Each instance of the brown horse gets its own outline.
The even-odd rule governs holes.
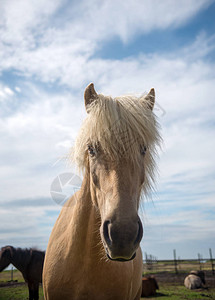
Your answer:
[[[154,88],[145,96],[139,98],[132,96],[126,96],[111,98],[95,92],[94,85],[90,84],[85,91],[85,104],[88,115],[78,136],[71,155],[73,160],[84,173],[84,177],[81,188],[73,197],[68,200],[62,209],[51,234],[48,245],[44,264],[43,281],[44,295],[47,300],[67,299],[78,300],[86,299],[91,300],[135,300],[140,299],[142,288],[142,257],[141,250],[139,245],[143,234],[143,228],[138,214],[139,202],[142,191],[146,194],[149,190],[154,180],[154,174],[156,147],[160,140],[156,118],[152,111],[154,104]]]
[[[42,281],[42,272],[45,254],[45,252],[30,248],[30,249],[15,248],[11,246],[6,246],[1,248],[0,255],[0,272],[4,270],[10,263],[14,265],[22,274],[25,280],[28,285],[29,293],[29,300],[39,300],[39,285]]]
[[[153,276],[149,276],[147,277],[143,277],[142,280],[142,292],[141,297],[145,297],[152,296],[156,295],[156,290],[160,288],[159,287],[156,280]]]

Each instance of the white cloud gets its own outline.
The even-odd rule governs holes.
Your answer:
[[[31,197],[50,196],[49,191],[51,182],[58,172],[66,170],[65,163],[59,163],[53,167],[53,164],[61,157],[65,156],[68,152],[77,133],[77,130],[85,113],[83,100],[79,102],[78,98],[66,93],[57,95],[51,95],[32,87],[25,90],[31,101],[27,102],[18,110],[0,119],[0,124],[1,146],[0,150],[1,168],[0,166],[2,187],[0,192],[2,201],[23,198]],[[22,101],[23,94],[19,95],[18,103]],[[6,111],[9,104],[5,103],[4,106]]]
[[[18,43],[21,48],[26,46],[31,48],[35,48],[35,35],[39,33],[44,30],[44,26],[47,25],[48,20],[49,16],[53,15],[62,2],[61,0],[52,1],[50,0],[21,0],[18,2],[15,0],[2,0],[0,4],[1,16],[0,27],[1,25],[1,38],[4,42],[12,44],[16,44]],[[32,30],[36,31],[33,34]]]
[[[167,0],[163,1],[155,0],[152,1],[148,0],[143,1],[139,0],[132,0],[126,1],[120,0],[114,1],[110,1],[102,3],[96,0],[90,2],[84,1],[81,2],[81,19],[82,23],[78,31],[81,36],[88,36],[100,39],[108,38],[115,35],[120,37],[125,42],[137,33],[146,33],[156,29],[165,29],[170,27],[172,28],[182,26],[199,11],[209,6],[212,1],[203,1],[205,0],[195,1],[191,0],[187,1],[171,1]],[[83,24],[87,24],[87,32],[86,29]]]
[[[21,91],[20,87],[16,86],[15,89],[19,94]]]
[[[0,102],[10,98],[10,97],[14,95],[14,92],[7,86],[0,83]]]
[[[1,2],[0,7],[2,15],[0,30],[0,53],[1,65],[0,70],[15,69],[20,71],[26,76],[36,76],[39,80],[47,82],[58,80],[62,83],[74,87],[78,87],[90,77],[97,79],[100,77],[104,78],[103,73],[108,71],[109,62],[90,59],[102,42],[117,35],[123,40],[127,40],[136,34],[140,34],[151,31],[155,29],[163,29],[176,26],[181,26],[199,11],[207,7],[212,1],[199,0],[197,1],[191,0],[182,2],[165,0],[161,2],[157,0],[151,1],[146,0],[142,1],[138,0],[134,1],[112,1],[101,3],[96,0],[88,2],[82,1],[75,5],[64,6],[64,1],[60,1],[42,0],[30,2],[26,0],[16,1],[10,0]],[[132,68],[132,62],[125,62],[123,66]],[[63,12],[64,16],[58,14],[58,8],[64,8]],[[99,70],[100,71],[96,78],[94,74]],[[117,67],[117,62],[112,62],[112,69],[114,63]],[[202,46],[198,49],[204,49]],[[65,18],[65,22],[61,21]]]
[[[121,39],[125,41],[136,33],[141,33],[148,32],[155,29],[162,29],[182,26],[186,22],[201,10],[206,8],[213,2],[210,0],[194,0],[172,1],[166,0],[162,1],[156,0],[151,1],[149,0],[131,0],[125,1],[119,0],[115,1],[101,2],[97,0],[90,1],[81,1],[72,5],[61,0],[54,1],[48,0],[31,0],[33,1],[21,0],[18,2],[14,0],[3,0],[0,5],[0,9],[2,13],[0,24],[2,28],[1,36],[2,40],[13,44],[19,42],[19,46],[23,47],[28,46],[32,49],[36,46],[36,38],[45,37],[47,33],[45,29],[47,25],[54,28],[56,23],[58,28],[62,28],[71,34],[71,44],[75,36],[86,40],[103,40],[118,35]],[[62,9],[63,17],[58,15],[58,9]]]

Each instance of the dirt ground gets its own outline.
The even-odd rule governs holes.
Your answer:
[[[0,288],[3,287],[7,287],[14,286],[12,287],[16,286],[25,285],[27,284],[24,282],[19,282],[13,281],[15,282],[0,282]]]

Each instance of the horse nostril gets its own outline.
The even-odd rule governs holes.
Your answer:
[[[108,221],[105,221],[103,225],[103,235],[106,242],[109,247],[111,245],[111,241],[109,233],[109,228],[108,228],[110,223],[109,219]]]
[[[136,239],[134,243],[135,245],[139,244],[142,238],[143,234],[143,227],[141,222],[139,219],[138,223],[139,227],[138,229],[138,233]]]

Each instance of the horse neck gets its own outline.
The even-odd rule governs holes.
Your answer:
[[[74,240],[76,240],[75,246],[77,247],[76,250],[82,252],[83,249],[87,249],[86,251],[93,248],[94,250],[100,243],[100,237],[99,233],[100,223],[100,216],[97,209],[93,204],[92,197],[92,192],[90,186],[90,173],[86,170],[82,185],[80,190],[78,194],[75,211],[75,216],[70,227],[74,228],[78,226],[79,230],[74,230]],[[89,247],[90,244],[93,247]],[[77,239],[76,237],[77,234]]]
[[[5,264],[5,260],[3,265],[3,262],[1,262],[0,272],[1,272],[6,268],[8,267],[11,262],[10,261],[9,259]]]
[[[29,262],[28,256],[30,255],[26,255],[26,252],[21,250],[22,249],[16,249],[14,248],[11,255],[11,262],[17,269],[23,273],[25,273],[25,272],[27,268],[27,266]]]

